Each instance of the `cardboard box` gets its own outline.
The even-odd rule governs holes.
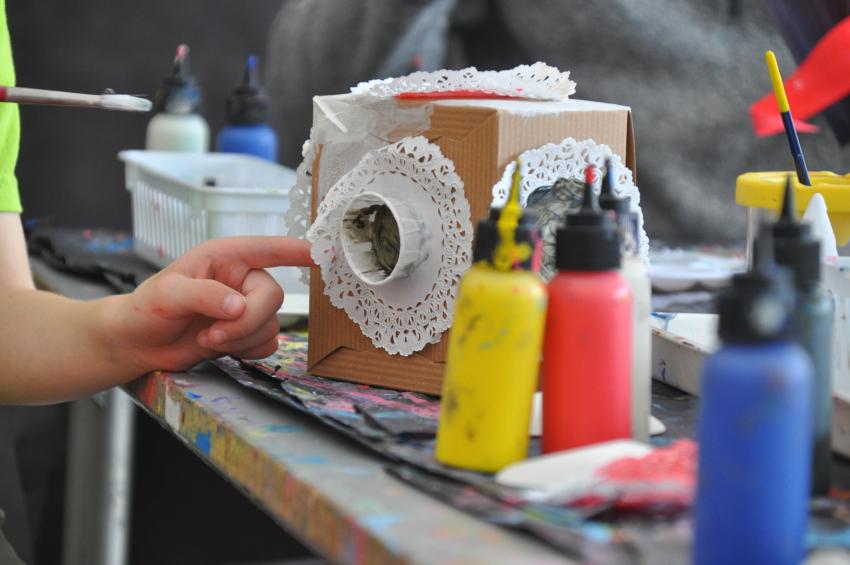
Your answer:
[[[635,151],[630,110],[626,107],[586,101],[542,102],[503,100],[446,100],[430,102],[430,125],[422,135],[440,147],[443,154],[454,162],[457,173],[463,181],[465,194],[470,204],[473,225],[488,212],[492,197],[492,187],[501,177],[505,167],[523,151],[550,143],[557,143],[570,136],[578,140],[591,138],[599,143],[608,145],[635,174]],[[373,346],[344,311],[333,306],[325,294],[319,268],[311,273],[308,369],[312,374],[391,388],[440,394],[449,333],[443,335],[441,341],[407,357],[390,354]],[[312,213],[315,219],[317,189],[322,170],[320,149],[313,168]]]

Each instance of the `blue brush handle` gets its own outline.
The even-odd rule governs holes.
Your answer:
[[[791,111],[780,113],[782,118],[783,124],[795,164],[795,166],[799,182],[810,187],[811,183],[796,129],[793,123]]]

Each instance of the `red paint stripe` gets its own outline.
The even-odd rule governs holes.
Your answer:
[[[405,92],[394,95],[398,99],[427,99],[431,100],[438,99],[465,99],[469,98],[476,99],[521,99],[524,97],[519,93],[515,96],[496,94],[478,90],[460,89],[456,90],[425,92]]]

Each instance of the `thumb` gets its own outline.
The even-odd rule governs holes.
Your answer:
[[[170,272],[167,276],[159,277],[147,294],[147,300],[150,311],[167,319],[178,319],[197,314],[216,319],[229,320],[237,317],[245,311],[246,300],[243,295],[223,283],[209,279],[195,279]]]

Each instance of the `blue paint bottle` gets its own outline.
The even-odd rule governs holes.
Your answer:
[[[718,333],[724,345],[706,361],[702,382],[701,411],[698,427],[699,455],[699,475],[694,518],[694,564],[784,565],[801,563],[804,556],[804,541],[808,518],[811,458],[811,395],[812,365],[806,353],[793,339],[793,296],[789,272],[774,265],[770,230],[763,230],[757,243],[759,251],[752,271],[733,277],[731,288],[722,296],[719,304],[720,318]]]
[[[832,333],[833,303],[820,287],[820,242],[811,234],[811,225],[797,222],[793,178],[789,176],[786,183],[783,207],[779,218],[772,228],[776,262],[790,269],[794,279],[797,340],[810,356],[814,370],[814,377],[812,381],[813,423],[812,495],[827,495],[831,485],[831,466],[832,458],[831,439],[832,417]]]
[[[259,83],[257,76],[257,58],[252,54],[247,60],[243,83],[235,89],[226,104],[226,126],[217,135],[216,150],[220,152],[250,154],[276,163],[278,154],[278,140],[276,134],[269,124],[269,100]]]

